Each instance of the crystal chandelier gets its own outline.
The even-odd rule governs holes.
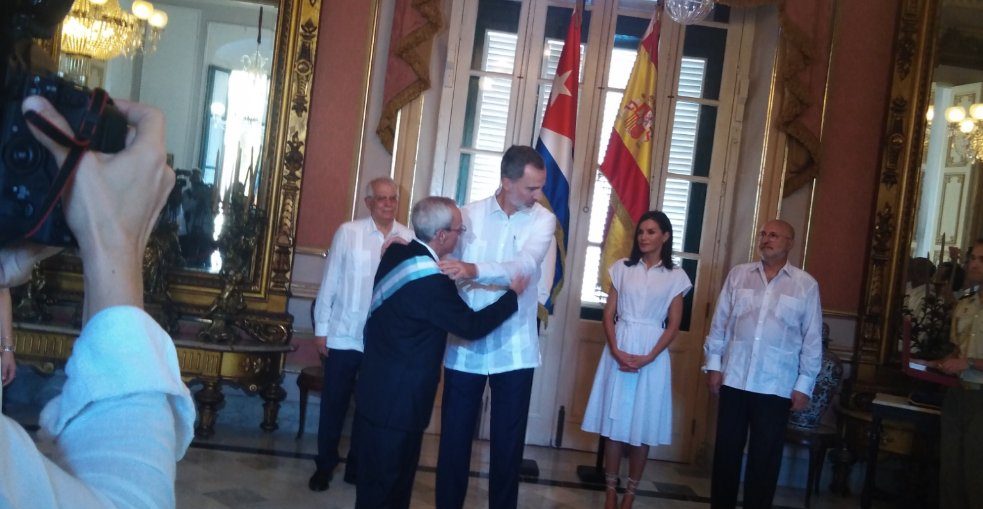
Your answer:
[[[665,8],[671,18],[678,23],[685,25],[693,24],[701,21],[707,17],[714,7],[714,0],[665,0]]]
[[[63,22],[61,42],[62,59],[61,70],[72,77],[84,77],[89,67],[89,60],[93,59],[106,61],[122,55],[131,56],[138,52],[148,53],[154,51],[161,34],[168,21],[167,13],[156,8],[147,0],[134,0],[130,12],[123,11],[117,0],[75,0],[70,12]]]
[[[243,55],[241,58],[243,69],[255,82],[265,79],[267,73],[265,67],[268,62],[268,58],[261,54],[263,13],[263,7],[260,6],[258,19],[256,49],[251,55]]]
[[[983,158],[983,103],[976,103],[969,106],[968,110],[962,106],[951,106],[944,111],[950,137],[950,142],[955,152],[964,156],[971,164]]]

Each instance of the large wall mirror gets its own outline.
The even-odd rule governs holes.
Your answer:
[[[167,148],[169,160],[179,178],[165,211],[174,228],[179,256],[166,273],[170,295],[183,314],[200,315],[213,301],[224,285],[219,274],[228,263],[218,246],[222,232],[251,206],[263,212],[255,225],[257,235],[247,255],[247,273],[242,283],[246,305],[251,311],[284,313],[293,251],[320,4],[317,0],[154,0],[153,7],[167,13],[167,26],[144,51],[107,60],[89,58],[80,63],[62,47],[60,67],[88,86],[105,88],[112,96],[157,105],[167,116]],[[81,286],[78,262],[70,253],[47,262],[42,273],[49,291],[62,298],[77,299]],[[121,0],[118,7],[127,12],[132,2]],[[232,207],[235,196],[243,198]]]
[[[898,361],[902,318],[906,315],[917,321],[925,312],[926,300],[948,306],[965,286],[960,273],[968,246],[983,233],[983,50],[983,3],[969,0],[904,0],[899,14],[892,81],[866,284],[865,302],[856,357],[860,379],[876,380],[878,372]],[[946,322],[914,339],[946,342]]]

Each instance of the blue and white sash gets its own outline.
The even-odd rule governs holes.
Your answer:
[[[387,299],[405,285],[415,280],[432,275],[440,274],[440,270],[435,261],[430,256],[417,256],[408,259],[396,266],[377,283],[374,289],[369,314],[373,312]]]

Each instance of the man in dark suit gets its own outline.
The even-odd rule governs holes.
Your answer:
[[[407,244],[393,244],[384,253],[376,274],[370,314],[365,327],[365,350],[356,391],[356,426],[360,441],[356,508],[408,508],[424,430],[429,423],[448,331],[462,338],[478,339],[490,333],[517,310],[517,297],[525,288],[529,278],[517,277],[500,299],[478,311],[472,310],[461,298],[453,281],[441,273],[436,262],[454,249],[464,228],[460,211],[451,199],[428,196],[414,206],[411,217],[416,239]]]

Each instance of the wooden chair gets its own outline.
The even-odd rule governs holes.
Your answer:
[[[323,387],[324,377],[323,369],[320,365],[303,368],[297,379],[297,385],[300,391],[299,418],[299,426],[296,439],[300,439],[303,434],[305,429],[306,411],[309,391],[317,391],[319,394]]]
[[[324,378],[323,367],[320,365],[303,368],[297,379],[297,385],[300,391],[299,412],[299,426],[296,439],[300,439],[305,430],[306,412],[309,391],[322,392]],[[316,298],[312,300],[310,311],[312,325],[314,321],[314,312],[316,304]]]

